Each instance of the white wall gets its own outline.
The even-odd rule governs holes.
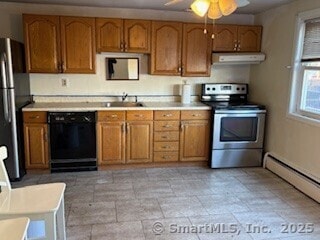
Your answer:
[[[255,16],[255,23],[263,25],[263,30],[262,51],[266,53],[267,57],[266,61],[260,65],[251,67],[250,83],[251,99],[267,105],[268,111],[267,125],[266,150],[273,152],[290,162],[290,164],[319,179],[320,179],[320,150],[319,146],[320,140],[320,127],[307,124],[287,117],[288,103],[290,95],[291,74],[291,70],[285,67],[291,65],[294,52],[294,37],[296,18],[297,14],[301,12],[318,8],[320,13],[320,0],[298,0],[291,3]]]
[[[31,74],[31,90],[33,95],[94,95],[121,94],[125,91],[130,94],[147,95],[175,95],[179,94],[179,86],[185,80],[192,85],[192,94],[196,95],[200,93],[200,88],[199,83],[212,82],[249,82],[250,67],[248,65],[244,66],[212,67],[211,77],[184,78],[179,77],[152,76],[147,74],[148,64],[148,55],[132,55],[124,54],[120,56],[134,56],[140,58],[140,81],[106,81],[105,70],[105,57],[116,55],[114,54],[97,54],[97,65],[96,74]],[[0,37],[11,37],[17,40],[23,41],[22,19],[21,14],[26,13],[62,15],[85,16],[107,17],[130,18],[136,19],[140,18],[144,19],[165,20],[192,22],[203,22],[203,18],[200,18],[191,13],[130,9],[113,9],[93,7],[83,7],[52,5],[30,4],[6,3],[0,2],[0,20],[1,24],[0,33]],[[254,19],[252,15],[244,15],[234,14],[230,16],[222,18],[219,23],[252,24]],[[69,87],[61,87],[61,78],[68,78],[69,82]]]

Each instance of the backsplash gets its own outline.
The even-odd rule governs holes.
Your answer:
[[[73,95],[79,96],[96,95],[102,96],[111,95],[120,95],[124,92],[133,95],[179,96],[181,92],[181,86],[186,80],[191,86],[191,94],[196,96],[200,94],[201,90],[200,83],[219,83],[224,82],[245,83],[249,83],[250,65],[217,66],[211,67],[211,77],[189,77],[148,75],[148,56],[140,54],[128,54],[104,53],[102,54],[97,54],[96,74],[30,74],[31,84],[31,93],[36,96],[41,95],[49,96],[52,95],[64,95],[68,96]],[[140,71],[139,80],[124,81],[116,80],[111,81],[106,79],[105,58],[108,57],[138,57],[140,62]],[[68,82],[67,86],[62,86],[62,79],[67,79]]]
[[[60,103],[63,102],[110,102],[121,101],[121,97],[122,95],[107,96],[97,95],[86,95],[88,96],[78,95],[67,96],[59,95],[51,95],[43,96],[45,95],[38,96],[40,95],[37,95],[33,96],[33,101],[40,103],[41,102],[45,102],[43,103],[50,102]],[[136,100],[136,97],[138,102],[180,102],[181,100],[181,96],[173,95],[172,96],[168,95],[161,95],[163,96],[156,95],[152,96],[148,95],[129,95],[126,100],[132,102]],[[191,96],[191,102],[195,102],[199,101],[199,96]]]

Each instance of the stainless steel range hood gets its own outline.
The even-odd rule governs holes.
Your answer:
[[[212,56],[212,61],[213,65],[225,65],[244,64],[258,64],[265,60],[265,54],[260,52],[255,52],[253,53],[213,53]]]

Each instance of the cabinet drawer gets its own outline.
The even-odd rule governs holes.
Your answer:
[[[97,114],[97,120],[98,122],[115,121],[124,121],[125,119],[125,112],[123,111],[99,111]]]
[[[179,132],[177,131],[174,131],[170,132],[154,132],[154,141],[179,141]]]
[[[155,142],[154,145],[154,151],[169,151],[167,152],[174,151],[178,151],[179,149],[179,142]]]
[[[154,124],[154,130],[157,131],[179,131],[180,123],[179,121],[156,121]]]
[[[31,111],[33,112],[23,112],[23,122],[28,123],[47,123],[47,112],[37,112]]]
[[[174,162],[179,160],[179,156],[178,152],[155,152],[154,155],[154,162]]]
[[[154,111],[154,119],[157,120],[179,120],[180,118],[180,111]]]
[[[153,111],[127,111],[127,119],[128,121],[135,120],[153,120]]]
[[[192,119],[199,120],[205,120],[210,119],[211,111],[201,110],[195,110],[197,111],[191,110],[193,111],[189,110],[191,111],[181,111],[181,120],[194,120]]]

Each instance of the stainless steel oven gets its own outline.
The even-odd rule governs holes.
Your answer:
[[[212,106],[213,121],[212,124],[212,150],[210,166],[213,168],[240,167],[257,166],[262,166],[262,160],[264,137],[265,119],[266,111],[264,106],[250,103],[247,102],[247,84],[204,84],[202,98],[206,104]]]

